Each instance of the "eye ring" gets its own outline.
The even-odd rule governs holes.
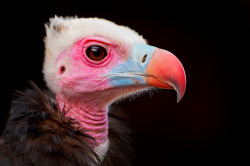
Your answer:
[[[107,56],[107,52],[105,48],[101,46],[97,45],[93,45],[89,47],[86,50],[86,54],[88,58],[94,61],[101,61]]]

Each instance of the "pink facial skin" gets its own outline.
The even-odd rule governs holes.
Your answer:
[[[119,62],[119,56],[114,56],[115,52],[114,51],[114,47],[109,40],[99,37],[89,37],[81,40],[76,43],[70,51],[66,51],[61,54],[58,59],[58,63],[63,61],[67,64],[62,64],[62,66],[65,66],[65,72],[61,74],[60,79],[58,82],[59,87],[63,87],[63,90],[68,90],[72,91],[76,93],[81,92],[87,92],[105,89],[109,87],[108,81],[104,78],[99,77],[104,73],[108,72],[112,68]],[[102,60],[97,62],[92,60],[87,57],[86,52],[87,48],[94,45],[98,45],[106,48],[108,55]],[[108,62],[112,61],[112,63]]]
[[[108,107],[110,102],[122,94],[127,93],[126,89],[122,90],[122,87],[118,92],[116,89],[112,89],[108,78],[101,76],[108,72],[118,64],[126,61],[129,54],[129,47],[123,46],[120,44],[115,43],[108,39],[101,37],[87,37],[75,43],[71,49],[63,51],[59,56],[56,63],[57,70],[56,81],[59,91],[56,95],[56,99],[58,103],[60,110],[65,111],[67,117],[75,119],[79,124],[80,128],[95,139],[97,145],[104,143],[107,139],[108,131]],[[107,56],[102,60],[97,62],[88,58],[86,54],[86,49],[94,45],[98,45],[104,47],[107,51]],[[130,88],[130,91],[134,91],[134,88]]]

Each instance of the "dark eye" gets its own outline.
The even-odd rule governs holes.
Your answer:
[[[93,46],[89,46],[91,47],[87,48],[86,53],[89,58],[94,61],[100,61],[106,57],[107,55],[106,49],[100,46],[95,45]]]

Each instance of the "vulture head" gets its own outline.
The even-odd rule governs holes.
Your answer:
[[[71,18],[53,17],[46,26],[45,49],[45,57],[43,69],[45,80],[50,90],[55,94],[59,109],[66,111],[66,116],[77,120],[77,125],[85,131],[96,140],[94,146],[99,148],[103,151],[107,150],[109,144],[108,137],[108,116],[109,106],[115,101],[122,98],[154,88],[173,89],[177,91],[177,103],[181,100],[184,94],[186,85],[186,81],[184,69],[180,61],[171,52],[148,45],[146,40],[136,32],[127,27],[118,25],[104,19],[94,18]]]

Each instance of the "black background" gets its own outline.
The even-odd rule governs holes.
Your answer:
[[[246,113],[249,108],[242,105],[248,97],[247,74],[247,64],[249,52],[250,2],[246,0],[189,1],[146,1],[140,0],[114,1],[74,0],[70,1],[56,0],[57,1],[7,2],[1,3],[1,64],[0,68],[1,78],[1,88],[0,133],[3,131],[13,93],[15,89],[21,90],[26,87],[28,80],[33,80],[40,85],[43,85],[42,66],[44,50],[43,40],[44,34],[44,25],[53,15],[64,16],[95,17],[105,18],[119,24],[128,26],[138,32],[149,41],[149,44],[171,51],[180,59],[186,71],[187,81],[186,93],[182,101],[177,105],[176,100],[176,95],[174,91],[162,90],[153,93],[153,96],[145,95],[133,100],[127,100],[117,106],[124,107],[131,116],[131,126],[134,131],[135,153],[135,165],[167,165],[171,166],[194,165],[225,165],[229,164],[246,165],[250,163],[239,164],[249,160],[249,148],[247,143],[249,138],[249,128]]]

